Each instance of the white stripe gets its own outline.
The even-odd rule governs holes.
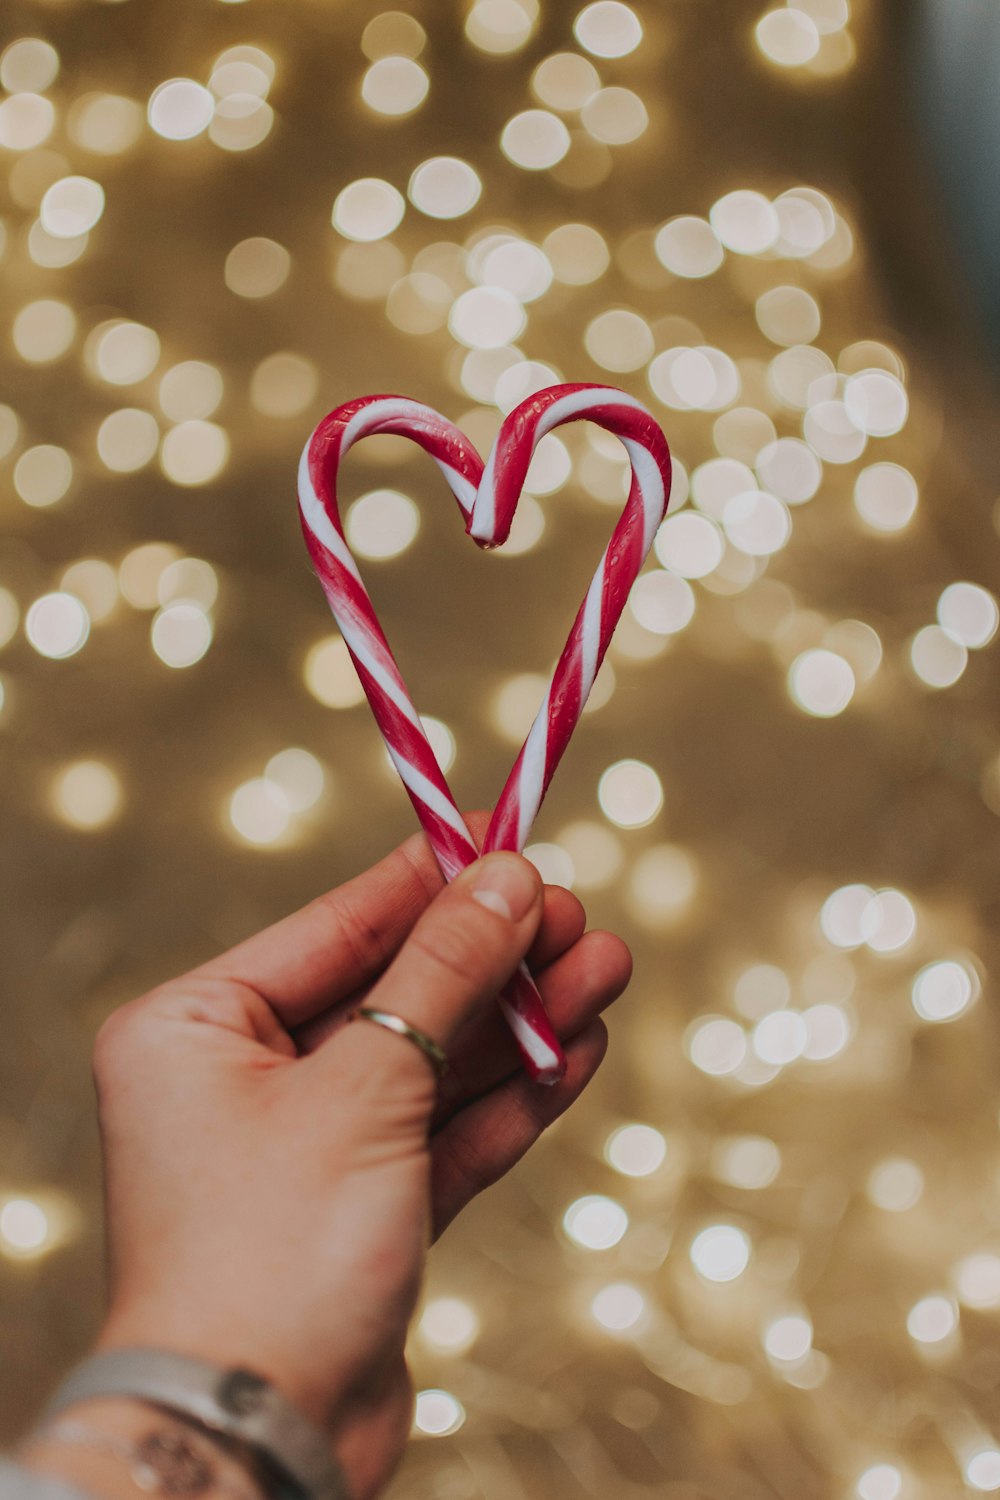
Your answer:
[[[559,1061],[557,1055],[545,1040],[538,1035],[527,1022],[504,998],[502,993],[499,998],[500,1007],[515,1037],[537,1066],[548,1069],[557,1065]]]
[[[354,443],[386,422],[399,419],[411,420],[417,416],[430,417],[439,423],[440,417],[429,408],[406,398],[388,398],[383,400],[370,403],[359,409],[343,429],[340,441],[339,457],[343,457]]]
[[[634,474],[639,484],[644,511],[643,558],[647,555],[663,517],[665,492],[663,480],[659,467],[647,448],[631,439],[622,438],[622,442],[628,451]]]
[[[399,711],[417,728],[423,733],[419,717],[407,694],[404,684],[392,675],[392,666],[388,667],[374,654],[370,636],[363,625],[359,625],[353,618],[335,606],[328,591],[327,596],[341,632],[354,654]]]
[[[578,415],[585,415],[597,406],[613,405],[638,411],[655,423],[655,419],[649,409],[635,398],[613,388],[599,388],[570,394],[553,403],[536,422],[531,435],[531,453],[535,450],[542,437],[562,422]],[[497,446],[495,442],[488,459],[473,508],[469,534],[478,541],[489,541],[494,538],[496,526],[496,484],[495,473]],[[632,444],[621,438],[626,443],[635,471],[636,461],[631,450],[633,446],[644,455],[644,469],[647,461],[654,471],[657,467],[648,452],[641,444]]]
[[[437,428],[446,420],[430,407],[405,398],[371,403],[355,414],[343,430],[340,446],[340,458],[361,438],[390,421],[404,420],[409,423],[424,421]],[[475,489],[470,480],[446,461],[432,454],[466,516],[471,512],[475,496]]]
[[[603,558],[592,580],[585,602],[581,636],[581,702],[585,701],[593,685],[597,669],[597,661],[600,643],[600,629],[606,560]]]
[[[464,839],[467,843],[471,843],[469,834],[458,812],[442,793],[423,773],[387,742],[387,750],[402,780],[430,810]]]
[[[316,538],[360,584],[361,579],[355,562],[346,544],[337,531],[318,497],[310,474],[308,458],[309,444],[307,444],[300,460],[298,476],[298,490],[300,509],[311,532]]]
[[[584,414],[595,407],[605,405],[624,406],[642,413],[655,422],[653,415],[644,405],[635,398],[613,388],[599,388],[569,394],[556,401],[543,413],[536,428],[535,443],[556,425],[574,415]]]
[[[459,471],[444,460],[431,455],[446,479],[451,490],[466,516],[471,513],[475,499],[476,493],[474,485]]]
[[[497,444],[495,442],[489,454],[473,505],[471,523],[468,528],[469,535],[475,540],[489,542],[495,537],[496,525],[496,482],[495,477]]]
[[[550,687],[547,691],[524,744],[519,781],[518,834],[518,851],[523,848],[540,804],[544,778],[549,720]]]

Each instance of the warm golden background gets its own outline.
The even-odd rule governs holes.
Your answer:
[[[309,430],[330,407],[363,392],[400,392],[436,405],[487,449],[503,412],[554,380],[608,380],[651,404],[677,461],[673,507],[535,830],[534,858],[634,946],[636,979],[611,1019],[611,1054],[587,1098],[434,1252],[426,1303],[411,1344],[420,1429],[392,1493],[401,1500],[540,1500],[551,1495],[699,1500],[942,1500],[1000,1486],[1000,1234],[997,1033],[991,1010],[1000,791],[995,680],[997,556],[990,484],[970,458],[985,430],[894,295],[919,264],[930,286],[942,209],[911,230],[913,183],[927,186],[892,93],[903,36],[863,0],[602,3],[418,0],[406,14],[343,0],[3,1],[0,118],[2,174],[0,639],[4,1032],[0,1066],[0,1436],[10,1444],[98,1328],[103,1299],[99,1158],[88,1058],[95,1029],[113,1007],[255,931],[371,862],[414,827],[308,562],[296,515],[294,468]],[[387,630],[467,807],[495,798],[625,492],[617,441],[578,423],[544,440],[507,554],[479,554],[432,464],[397,438],[366,441],[347,463],[346,523]]]

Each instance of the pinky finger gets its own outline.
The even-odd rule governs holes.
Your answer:
[[[431,1140],[432,1166],[432,1233],[435,1240],[473,1197],[500,1178],[516,1164],[549,1125],[569,1108],[593,1077],[604,1058],[609,1040],[606,1024],[597,1018],[565,1044],[567,1071],[557,1084],[542,1088],[521,1071],[457,1113]]]

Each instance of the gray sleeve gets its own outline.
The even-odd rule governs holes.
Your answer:
[[[69,1482],[54,1476],[50,1476],[21,1465],[0,1453],[0,1500],[95,1500],[86,1492],[78,1489]]]

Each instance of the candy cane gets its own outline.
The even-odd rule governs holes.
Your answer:
[[[344,537],[335,485],[342,457],[360,438],[377,433],[408,436],[428,452],[442,471],[466,520],[466,531],[482,548],[499,547],[507,538],[534,449],[543,436],[561,424],[584,417],[620,437],[633,471],[629,497],[579,610],[545,696],[495,808],[481,851],[522,850],[549,783],[581,714],[632,585],[647,556],[670,499],[671,459],[665,438],[653,415],[636,399],[614,388],[585,383],[550,387],[528,398],[505,419],[485,466],[469,440],[436,411],[410,398],[388,395],[358,397],[325,416],[307,442],[299,464],[298,499],[304,537],[317,575],[353,660],[391,758],[405,786],[447,881],[480,856],[421,725]],[[523,963],[499,1000],[532,1078],[555,1083],[565,1070],[565,1059],[528,969]]]

